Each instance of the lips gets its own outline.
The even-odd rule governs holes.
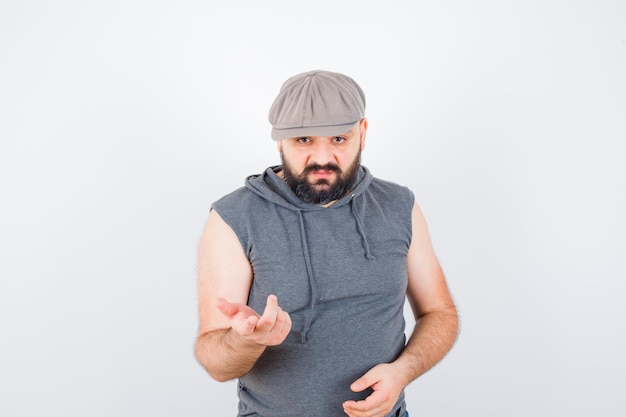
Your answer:
[[[319,178],[327,178],[334,174],[334,171],[328,170],[314,170],[309,173]]]

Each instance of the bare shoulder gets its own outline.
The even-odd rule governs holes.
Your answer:
[[[228,327],[228,322],[222,314],[216,309],[216,299],[224,298],[231,302],[246,303],[252,279],[252,269],[238,238],[232,229],[215,210],[211,210],[204,228],[200,241],[198,253],[198,302],[200,326],[200,334],[215,329]]]

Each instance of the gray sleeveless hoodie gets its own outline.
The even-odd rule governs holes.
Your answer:
[[[373,177],[365,167],[361,167],[355,187],[351,193],[327,208],[303,203],[276,174],[281,167],[270,167],[263,174],[247,177],[245,186],[218,200],[212,206],[236,234],[252,266],[254,274],[248,304],[261,314],[268,294],[277,294],[279,305],[291,315],[293,324],[290,334],[281,345],[267,348],[252,369],[238,381],[239,417],[345,417],[342,406],[343,401],[365,399],[372,390],[354,394],[349,388],[352,383],[375,365],[393,361],[403,349],[405,342],[403,309],[407,284],[406,258],[411,239],[411,212],[414,198],[412,192],[405,187]],[[404,393],[389,416],[404,415]]]

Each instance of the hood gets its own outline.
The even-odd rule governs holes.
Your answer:
[[[331,209],[348,204],[351,200],[364,192],[372,181],[373,177],[367,168],[362,165],[359,169],[353,190],[343,197],[327,208],[318,205],[306,203],[299,198],[284,181],[276,174],[283,168],[280,166],[274,166],[266,169],[262,174],[252,175],[245,179],[245,186],[263,198],[276,204],[295,211],[307,211]]]
[[[307,203],[301,200],[277,174],[283,168],[279,166],[274,166],[266,169],[262,174],[252,175],[246,178],[245,186],[264,199],[298,213],[299,218],[300,240],[310,287],[309,313],[306,319],[301,339],[302,343],[307,343],[307,333],[314,315],[317,298],[317,288],[309,252],[307,236],[303,215],[304,212],[320,210],[334,210],[349,204],[351,213],[354,218],[361,241],[365,257],[370,260],[374,259],[369,247],[362,220],[359,216],[356,207],[359,200],[359,196],[363,194],[374,178],[364,165],[359,168],[355,185],[349,193],[328,207]]]

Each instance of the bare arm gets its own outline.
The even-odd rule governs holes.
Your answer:
[[[396,362],[407,371],[405,377],[407,384],[426,372],[440,361],[451,349],[456,339],[458,330],[458,318],[457,311],[447,286],[443,272],[433,250],[426,223],[421,212],[418,207],[414,205],[413,214],[413,229],[414,236],[408,258],[408,283],[407,296],[416,320],[416,325],[406,347]]]
[[[198,256],[198,303],[200,324],[195,349],[195,354],[198,361],[215,380],[224,381],[242,376],[252,368],[267,346],[280,344],[286,337],[291,327],[291,320],[288,314],[281,309],[275,296],[270,295],[262,316],[246,305],[253,276],[252,269],[235,234],[215,211],[211,211],[201,239]]]
[[[414,205],[412,214],[413,236],[408,255],[408,281],[407,296],[416,320],[416,325],[410,338],[398,359],[389,364],[382,364],[373,368],[351,385],[352,391],[359,392],[371,387],[374,391],[369,397],[362,401],[347,401],[344,405],[345,412],[352,417],[369,417],[382,416],[390,412],[401,392],[407,385],[438,363],[448,352],[455,342],[458,330],[458,320],[457,311],[447,286],[443,272],[433,250],[426,222],[418,206]]]

